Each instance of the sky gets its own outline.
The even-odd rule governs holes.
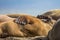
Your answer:
[[[46,11],[54,9],[60,9],[60,0],[0,0],[0,14],[15,14],[13,13],[17,14],[15,13],[22,14],[27,14],[37,16],[35,15],[42,14]]]

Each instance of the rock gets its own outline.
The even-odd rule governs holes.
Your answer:
[[[54,25],[51,31],[49,31],[48,36],[49,40],[60,40],[60,18]]]

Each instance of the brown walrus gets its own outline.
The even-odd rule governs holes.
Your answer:
[[[54,10],[50,10],[42,14],[42,15],[46,15],[50,16],[55,20],[57,21],[60,17],[60,9],[52,9]]]
[[[37,18],[38,18],[44,22],[48,24],[52,27],[55,23],[56,22],[53,18],[52,20],[52,17],[45,15],[38,15]]]
[[[13,36],[20,37],[24,37],[37,36],[47,36],[49,30],[51,30],[51,27],[47,24],[46,24],[41,20],[35,17],[27,15],[21,15],[21,16],[11,21],[7,21],[0,24],[0,37]],[[3,18],[2,20],[4,20]]]
[[[29,30],[27,31],[31,34],[29,35],[40,36],[45,36],[49,33],[47,32],[52,28],[47,24],[46,24],[41,20],[35,17],[29,16],[22,16],[18,17],[18,19],[20,21],[15,20],[16,22],[16,23],[25,25],[22,27],[27,30]],[[28,34],[28,33],[27,32],[27,34]]]

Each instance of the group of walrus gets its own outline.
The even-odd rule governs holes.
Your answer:
[[[45,36],[50,39],[49,40],[57,40],[60,39],[59,37],[60,37],[60,35],[59,35],[60,32],[59,33],[58,32],[60,28],[59,28],[59,25],[60,25],[60,20],[57,19],[55,20],[55,19],[53,19],[51,16],[47,15],[44,14],[44,15],[37,15],[36,17],[30,15],[21,15],[21,14],[7,14],[7,15],[0,15],[0,37],[4,38],[4,37],[35,37],[35,36]],[[53,29],[53,28],[55,28]],[[58,20],[58,21],[57,20]],[[57,22],[56,22],[57,21]],[[58,34],[58,35],[57,34]],[[55,36],[56,35],[56,36]],[[41,40],[42,40],[42,39]]]

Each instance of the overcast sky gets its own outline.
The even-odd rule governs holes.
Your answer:
[[[35,15],[33,16],[40,14],[41,14],[45,11],[47,11],[53,9],[60,9],[60,0],[0,0],[0,14],[4,14],[13,13],[18,13],[22,14],[21,13],[26,14]]]

